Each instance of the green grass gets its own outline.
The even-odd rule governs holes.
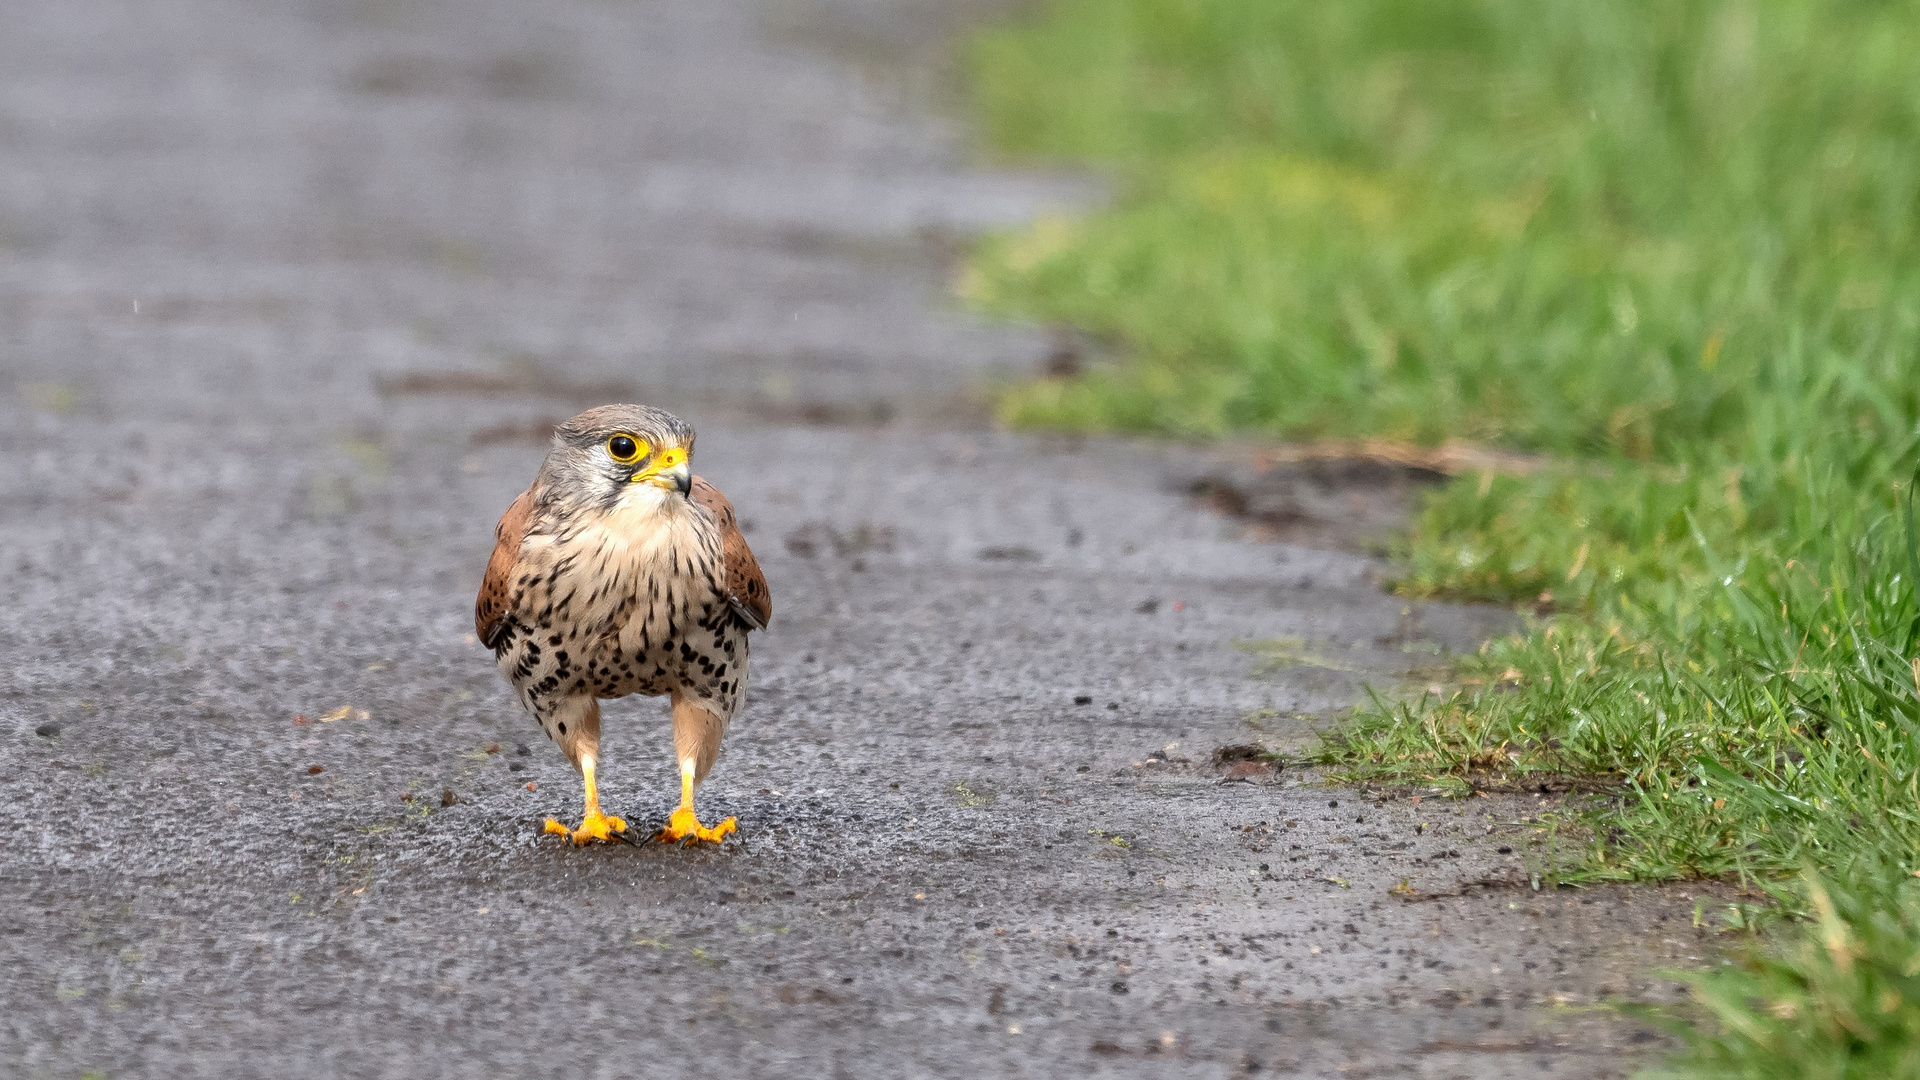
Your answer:
[[[1905,499],[1920,464],[1920,3],[1862,0],[1617,1],[1048,0],[1027,20],[980,36],[970,48],[977,112],[989,148],[1018,158],[1089,164],[1114,176],[1114,205],[1080,220],[1049,219],[980,245],[961,291],[988,312],[1078,326],[1115,344],[1118,362],[1010,389],[1001,404],[1010,423],[1087,429],[1474,442],[1542,456],[1549,465],[1526,476],[1463,477],[1430,498],[1398,550],[1407,595],[1523,602],[1558,614],[1464,664],[1458,693],[1363,709],[1328,758],[1351,776],[1459,786],[1539,773],[1581,777],[1611,792],[1561,824],[1588,845],[1564,879],[1648,879],[1744,873],[1768,883],[1812,865],[1836,882],[1828,895],[1856,897],[1837,917],[1879,963],[1908,964],[1873,919],[1910,909],[1891,881],[1920,865],[1920,568]],[[1815,1043],[1851,1062],[1850,1043],[1760,1012],[1813,1071]],[[1807,977],[1813,996],[1848,994],[1791,946],[1768,963]],[[1911,1054],[1916,1034],[1905,1021],[1875,1027],[1871,1054]],[[1873,990],[1920,1001],[1909,975]],[[1820,999],[1833,1016],[1880,1003]]]
[[[1696,1080],[1882,1080],[1920,1076],[1920,900],[1912,877],[1878,867],[1841,886],[1809,874],[1805,891],[1813,910],[1809,932],[1784,950],[1748,949],[1737,968],[1689,977],[1699,1003],[1718,1023],[1712,1032],[1687,1031],[1689,1046],[1680,1059],[1648,1077]]]
[[[1412,581],[1420,592],[1522,597],[1578,568],[1598,577],[1667,577],[1698,565],[1684,512],[1710,531],[1769,529],[1811,463],[1836,463],[1881,506],[1908,474],[1920,397],[1920,153],[1920,14],[1912,3],[1286,2],[1282,0],[1056,0],[1034,22],[982,37],[972,49],[979,111],[989,143],[1007,154],[1095,162],[1117,176],[1118,205],[1085,221],[1049,220],[984,245],[964,277],[963,292],[989,311],[1074,324],[1122,344],[1128,360],[1077,379],[1037,382],[1008,395],[1003,410],[1013,423],[1201,434],[1253,430],[1288,438],[1364,434],[1431,442],[1460,438],[1605,464],[1567,477],[1557,472],[1478,499],[1456,491],[1417,530]],[[1465,544],[1520,521],[1525,547]]]

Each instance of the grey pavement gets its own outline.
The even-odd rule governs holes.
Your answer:
[[[1417,693],[1434,662],[1510,625],[1499,611],[1407,604],[1379,590],[1380,563],[1357,553],[1266,543],[1186,494],[1228,451],[994,432],[981,403],[992,382],[1036,370],[1051,346],[1044,332],[982,324],[948,300],[955,247],[968,235],[1097,198],[1091,179],[978,169],[941,98],[950,35],[1007,5],[926,0],[432,2],[15,0],[0,18],[0,559],[0,1075],[25,1077],[1320,1076],[1623,1076],[1658,1040],[1597,1002],[1674,996],[1652,969],[1703,959],[1690,892],[1529,889],[1549,854],[1528,825],[1554,798],[1518,794],[1456,802],[1328,787],[1311,769],[1246,760],[1246,746],[1296,756],[1368,686]],[[775,625],[756,640],[748,702],[703,793],[703,811],[739,815],[742,839],[719,850],[564,846],[540,831],[543,816],[578,817],[577,778],[519,709],[471,632],[471,604],[498,514],[536,469],[546,428],[580,407],[623,398],[670,407],[700,427],[696,467],[733,498],[774,590]],[[662,819],[677,795],[664,705],[638,698],[608,708],[603,797],[641,828]]]

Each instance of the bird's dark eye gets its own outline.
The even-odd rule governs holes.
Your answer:
[[[609,439],[606,445],[610,456],[617,462],[624,464],[635,462],[642,455],[644,444],[627,434],[616,434]]]

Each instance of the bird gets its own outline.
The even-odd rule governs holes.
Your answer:
[[[688,423],[658,407],[614,403],[588,410],[558,425],[536,478],[503,514],[475,605],[475,629],[523,704],[584,780],[584,815],[577,829],[548,817],[544,829],[581,844],[628,839],[626,821],[601,811],[596,782],[601,726],[599,701],[634,694],[670,697],[674,751],[681,783],[680,805],[651,839],[671,843],[719,842],[738,827],[732,816],[709,828],[694,810],[694,792],[713,766],[728,724],[742,704],[748,673],[748,633],[766,629],[772,614],[770,590],[726,496],[690,470],[696,432]]]

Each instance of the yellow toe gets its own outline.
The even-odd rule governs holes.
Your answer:
[[[554,819],[546,819],[543,831],[568,837],[574,844],[582,846],[594,841],[608,842],[614,839],[615,835],[626,831],[627,826],[623,819],[595,812],[588,814],[577,829],[570,829]]]
[[[736,818],[729,817],[710,828],[701,824],[692,809],[682,808],[676,810],[670,817],[669,822],[655,836],[655,840],[664,843],[689,842],[707,842],[719,844],[726,835],[737,832]]]

